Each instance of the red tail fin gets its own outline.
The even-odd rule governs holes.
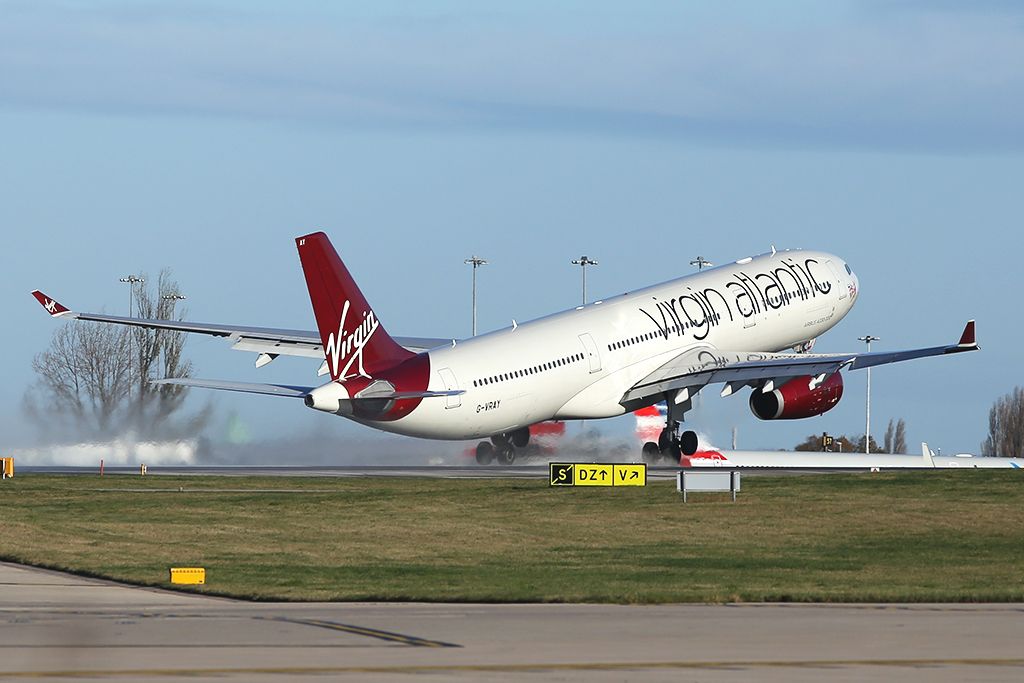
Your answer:
[[[319,232],[296,238],[296,243],[332,380],[342,380],[357,376],[370,377],[415,355],[395,342],[384,329],[325,234]]]

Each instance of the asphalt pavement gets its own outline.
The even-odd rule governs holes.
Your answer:
[[[531,605],[332,603],[253,603],[123,585],[0,562],[0,680],[262,681],[309,680],[410,681],[466,680],[659,681],[848,681],[871,679],[909,681],[1024,681],[1024,658],[1018,646],[1024,639],[1024,605],[831,605],[783,604],[715,605]]]

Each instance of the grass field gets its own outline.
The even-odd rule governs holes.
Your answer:
[[[206,566],[205,592],[261,599],[346,600],[661,602],[694,601],[1019,601],[1024,599],[1024,477],[1011,470],[772,477],[746,477],[737,503],[720,494],[704,494],[683,505],[671,482],[656,482],[646,488],[600,489],[548,489],[545,480],[473,480],[366,478],[62,476],[23,475],[0,483],[0,558],[147,585],[166,586],[169,566]]]

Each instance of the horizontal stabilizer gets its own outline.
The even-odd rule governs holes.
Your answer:
[[[152,384],[165,384],[201,388],[297,398],[303,398],[313,391],[314,387],[237,382],[233,381],[195,379],[191,378],[165,378],[167,379],[154,380]],[[466,390],[449,390],[445,391],[407,391],[379,393],[345,400],[353,401],[368,400],[395,400],[444,397],[464,394]]]
[[[297,386],[253,383],[185,378],[169,378],[151,381],[152,384],[164,384],[250,393],[298,398],[303,398],[314,388]]]
[[[454,396],[465,394],[465,390],[447,390],[445,391],[412,391],[394,392],[390,394],[376,394],[365,397],[376,399],[382,398],[399,399],[430,398]]]

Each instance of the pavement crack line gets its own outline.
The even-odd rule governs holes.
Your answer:
[[[259,616],[254,619],[265,620],[305,625],[328,629],[416,647],[461,648],[459,644],[421,638],[404,634],[326,620],[308,619],[300,619],[285,617],[267,617]]]

